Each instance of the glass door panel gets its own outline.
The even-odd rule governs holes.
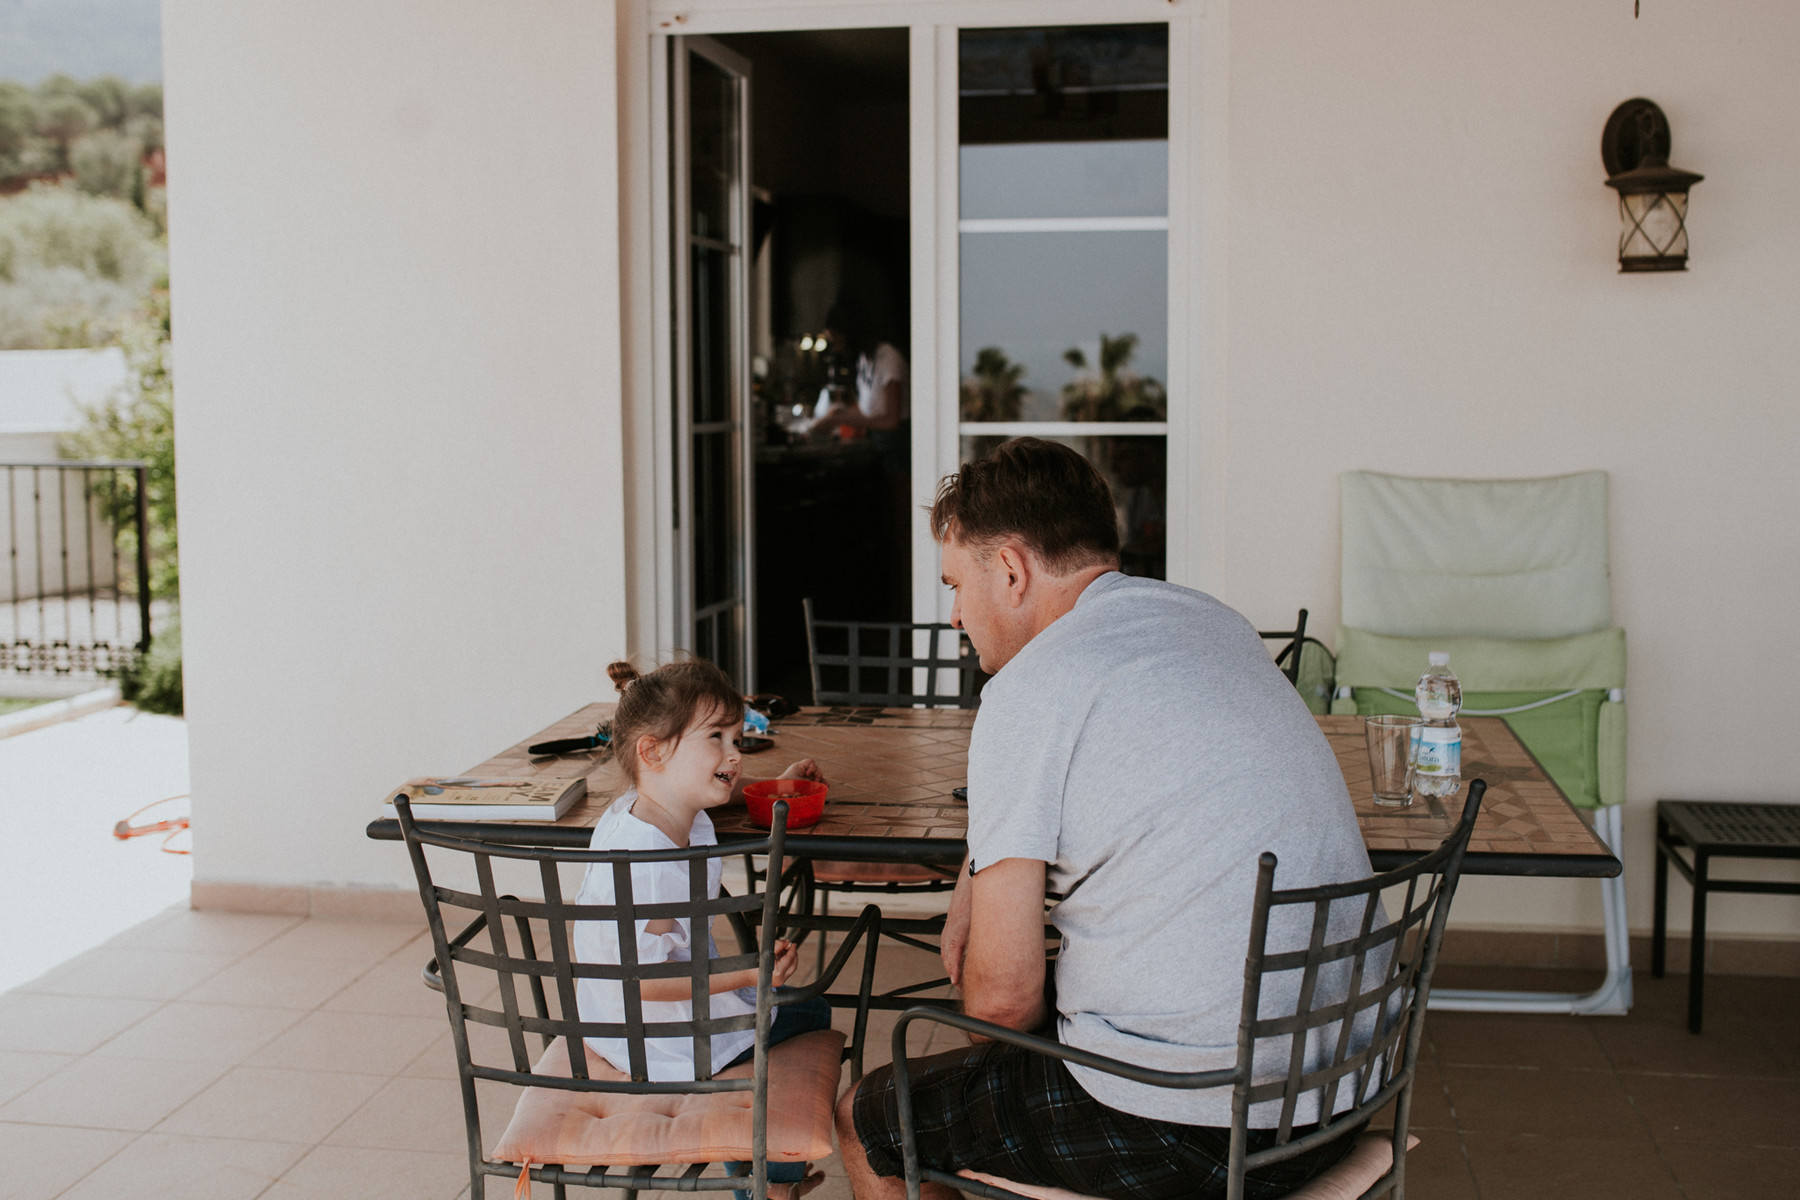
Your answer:
[[[754,669],[748,640],[750,555],[745,423],[748,398],[747,266],[746,261],[748,63],[707,38],[672,39],[671,127],[675,137],[671,194],[675,295],[677,480],[686,483],[678,501],[682,576],[677,592],[686,630],[688,650],[720,667],[748,689]]]
[[[1168,27],[1157,25],[962,30],[959,39],[960,449],[965,460],[1008,437],[1029,434],[1063,441],[1092,459],[1110,481],[1118,504],[1126,571],[1161,577],[1165,569],[1168,318]]]

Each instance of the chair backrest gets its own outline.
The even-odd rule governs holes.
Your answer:
[[[1296,626],[1293,630],[1277,631],[1258,630],[1259,637],[1266,641],[1285,641],[1285,645],[1279,647],[1273,651],[1274,661],[1289,681],[1297,686],[1302,649],[1306,638],[1305,634],[1309,611],[1302,607],[1298,612]]]
[[[907,1191],[916,1200],[922,1179],[998,1200],[1022,1200],[1020,1193],[994,1184],[972,1181],[920,1164],[913,1146],[906,1037],[915,1019],[946,1024],[1143,1084],[1182,1089],[1232,1087],[1232,1117],[1226,1200],[1243,1200],[1246,1172],[1295,1156],[1345,1134],[1395,1101],[1391,1168],[1364,1196],[1403,1188],[1410,1104],[1431,981],[1449,908],[1487,784],[1471,781],[1460,817],[1438,848],[1404,867],[1356,882],[1280,891],[1275,889],[1276,855],[1261,854],[1255,890],[1236,1061],[1228,1068],[1185,1073],[1145,1067],[951,1012],[920,1006],[905,1011],[896,1023],[892,1038]],[[1270,951],[1270,929],[1279,922],[1285,943],[1296,924],[1308,932],[1304,949]],[[1248,1132],[1253,1116],[1259,1129],[1274,1128],[1274,1143],[1249,1152]],[[1392,888],[1401,908],[1383,923],[1382,895]],[[1355,933],[1343,937],[1346,914]],[[1296,1136],[1296,1126],[1316,1126]]]
[[[395,805],[426,913],[458,1058],[471,1140],[479,1142],[479,1114],[474,1105],[474,1079],[581,1092],[657,1093],[754,1091],[754,1127],[760,1142],[765,1128],[767,1073],[765,1046],[770,1015],[773,938],[762,938],[759,952],[710,957],[703,948],[715,916],[744,921],[759,913],[763,929],[775,929],[778,913],[776,893],[707,897],[708,860],[754,851],[780,861],[784,846],[786,805],[778,805],[775,828],[760,842],[636,852],[555,849],[448,835],[417,825],[403,797]],[[662,919],[688,920],[695,950],[689,962],[637,963],[637,922]],[[689,897],[682,903],[639,904],[634,901],[633,864],[685,862],[690,880]],[[752,968],[759,971],[755,1015],[713,1018],[709,1001],[711,975]],[[659,978],[690,979],[693,1019],[685,1021],[645,1021],[641,981]],[[757,1052],[751,1078],[713,1079],[711,1037],[753,1028],[757,1031]],[[691,1039],[698,1079],[662,1083],[648,1078],[646,1041],[657,1038]],[[624,1022],[583,1022],[577,1003],[577,980],[616,980],[622,986]],[[560,866],[592,866],[612,872],[615,904],[583,906],[566,899]],[[575,922],[610,922],[619,936],[620,965],[576,961],[573,952]],[[623,1039],[630,1063],[625,1081],[590,1077],[584,1038]],[[501,895],[496,884],[496,862],[534,867],[544,899]],[[506,1056],[499,1064],[477,1061],[470,1024],[499,1028],[505,1035]],[[539,1052],[564,1038],[570,1075],[544,1074],[533,1069]],[[474,893],[438,882],[426,849],[448,852],[447,878],[475,877]],[[527,1034],[541,1038],[541,1048],[527,1046]]]
[[[1611,625],[1607,530],[1607,475],[1597,471],[1550,478],[1510,480],[1458,480],[1413,478],[1358,471],[1340,477],[1342,510],[1341,624],[1370,632],[1408,636],[1466,635],[1505,638],[1552,638],[1592,632]]]
[[[948,624],[932,624],[823,620],[815,617],[810,597],[803,602],[815,705],[849,704],[889,707],[924,706],[978,708],[980,691],[987,678],[966,635]],[[926,687],[921,692],[914,685],[919,672],[923,672]]]
[[[1410,1084],[1415,1074],[1430,983],[1449,909],[1486,783],[1471,782],[1459,821],[1436,850],[1407,866],[1360,881],[1292,890],[1275,889],[1276,856],[1265,852],[1260,859],[1247,960],[1233,1104],[1231,1197],[1241,1196],[1242,1173],[1290,1157],[1365,1122],[1399,1095],[1394,1142],[1394,1172],[1403,1173]],[[1309,930],[1306,948],[1271,952],[1267,943],[1271,924],[1298,922]],[[1247,1130],[1253,1114],[1263,1128],[1274,1115],[1275,1145],[1247,1153]],[[1343,926],[1344,905],[1354,917],[1354,935],[1329,941],[1328,929]],[[1400,909],[1381,924],[1383,892],[1398,900]],[[1318,1128],[1294,1138],[1294,1126],[1317,1117]]]
[[[1336,657],[1322,642],[1308,636],[1301,642],[1296,659],[1295,687],[1311,712],[1317,715],[1329,714],[1336,687]]]

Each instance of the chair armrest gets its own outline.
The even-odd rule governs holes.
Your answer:
[[[797,988],[777,988],[775,997],[776,1003],[804,1001],[820,996],[837,978],[857,942],[866,940],[852,1036],[846,1053],[852,1064],[852,1083],[862,1078],[867,1021],[881,930],[881,912],[878,906],[866,905],[848,930],[843,943],[812,984]]]
[[[935,1007],[915,1006],[904,1011],[898,1019],[893,1033],[894,1067],[897,1085],[905,1095],[907,1026],[914,1020],[921,1019],[952,1026],[966,1032],[1023,1048],[1034,1052],[1148,1085],[1193,1090],[1231,1085],[1238,1081],[1238,1069],[1233,1067],[1196,1072],[1174,1072],[1145,1067],[1065,1045],[1057,1041]]]

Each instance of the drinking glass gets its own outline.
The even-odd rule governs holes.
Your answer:
[[[1414,741],[1422,720],[1417,716],[1378,715],[1365,717],[1365,733],[1370,766],[1374,803],[1386,807],[1404,807],[1412,803]]]

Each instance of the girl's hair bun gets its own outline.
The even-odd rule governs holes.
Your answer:
[[[609,677],[614,684],[617,692],[622,693],[641,677],[636,668],[626,661],[615,661],[607,666],[606,670]]]

